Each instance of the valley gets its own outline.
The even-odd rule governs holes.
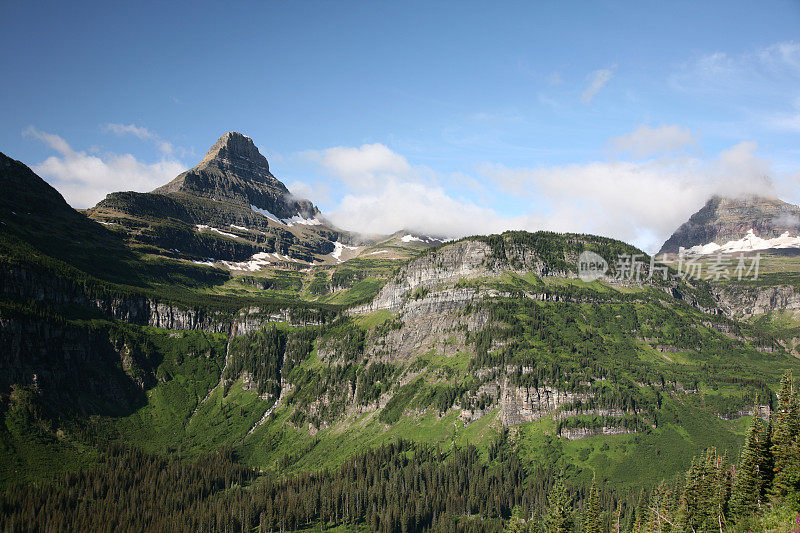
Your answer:
[[[23,164],[0,154],[2,294],[0,300],[0,414],[0,483],[4,530],[31,523],[19,494],[46,502],[59,498],[59,484],[119,490],[134,502],[141,487],[161,484],[157,471],[205,496],[189,495],[197,513],[180,519],[193,528],[276,530],[335,527],[359,530],[501,530],[518,512],[544,520],[553,491],[568,490],[580,510],[590,500],[589,487],[601,486],[606,528],[650,519],[644,500],[659,498],[659,484],[679,479],[708,448],[737,459],[752,421],[770,415],[786,397],[775,396],[787,371],[798,371],[799,261],[787,250],[766,251],[758,280],[706,280],[683,277],[672,267],[665,276],[635,282],[608,274],[588,283],[579,277],[579,255],[590,250],[612,265],[620,254],[650,256],[622,241],[592,235],[516,231],[451,240],[401,231],[389,236],[366,236],[336,229],[310,202],[292,198],[248,137],[232,132],[221,137],[199,165],[151,193],[115,193],[81,213]],[[98,509],[39,517],[70,529],[98,527]],[[147,505],[150,526],[171,530],[167,509],[186,503]],[[141,482],[115,486],[110,472],[141,464]],[[410,515],[385,493],[387,484],[397,484],[416,510]],[[136,516],[122,512],[112,518],[121,529],[135,523]],[[302,514],[286,506],[291,500],[315,503]],[[373,501],[341,506],[344,494]],[[336,476],[350,476],[353,485],[338,486]],[[464,486],[466,471],[476,483]],[[454,496],[468,490],[468,501]]]

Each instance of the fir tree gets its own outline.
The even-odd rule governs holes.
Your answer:
[[[693,531],[718,531],[723,528],[727,520],[726,513],[730,491],[730,470],[725,457],[720,457],[714,448],[710,448],[699,458],[695,458],[690,469],[687,473],[686,485],[684,490],[683,501],[686,525]]]
[[[649,531],[656,533],[666,533],[672,531],[675,525],[675,512],[677,507],[677,503],[672,489],[666,482],[662,482],[657,488],[650,502],[650,520],[648,524]]]
[[[600,500],[596,484],[596,478],[593,477],[588,499],[585,507],[583,521],[583,525],[585,533],[603,533],[603,524],[601,514]]]
[[[740,517],[750,514],[761,508],[770,472],[769,458],[770,454],[769,441],[769,428],[766,422],[756,414],[753,419],[747,435],[743,449],[742,449],[730,500],[730,508],[735,516]]]
[[[647,494],[642,490],[639,497],[637,506],[635,509],[635,520],[631,531],[635,533],[642,533],[646,531],[649,517],[648,506],[649,500]]]
[[[774,497],[781,498],[797,490],[796,479],[798,475],[797,454],[793,451],[796,447],[798,437],[800,420],[800,403],[791,371],[787,371],[782,378],[780,390],[778,394],[778,405],[772,431],[771,450],[774,463],[771,493]]]
[[[562,472],[557,478],[548,496],[548,508],[545,520],[545,528],[548,533],[566,533],[572,531],[573,527],[573,522],[572,503],[565,486]]]

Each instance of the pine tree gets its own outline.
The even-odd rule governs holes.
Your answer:
[[[649,512],[648,511],[648,507],[649,499],[646,493],[642,490],[639,497],[637,505],[634,512],[635,514],[635,520],[631,531],[635,533],[641,533],[645,532],[647,528]]]
[[[515,506],[512,512],[512,516],[504,529],[504,533],[527,533],[531,529],[525,519],[524,519],[522,510],[520,506]]]
[[[695,458],[690,469],[687,474],[683,497],[683,507],[686,524],[689,528],[695,531],[713,531],[722,529],[726,522],[726,516],[730,491],[730,469],[726,458],[719,456],[714,448],[710,448],[699,458]]]
[[[741,453],[731,494],[730,505],[733,514],[738,517],[749,515],[761,507],[766,487],[769,477],[769,457],[770,453],[769,444],[769,428],[766,422],[756,414],[751,424]]]
[[[796,447],[800,426],[800,403],[791,371],[787,371],[782,378],[780,390],[778,394],[778,406],[772,432],[771,452],[774,463],[771,493],[774,497],[782,498],[798,489],[794,481],[798,477],[796,453],[792,450]]]
[[[603,533],[603,524],[601,514],[600,501],[596,483],[596,478],[593,477],[588,499],[584,512],[583,523],[585,533]]]
[[[573,527],[573,522],[572,503],[565,486],[562,472],[556,479],[551,491],[548,496],[548,508],[545,520],[545,525],[547,533],[567,533],[572,531]]]
[[[732,474],[727,451],[721,457],[714,453],[714,470],[715,482],[714,487],[712,517],[715,519],[721,530],[726,523],[729,515],[729,504],[732,488]]]

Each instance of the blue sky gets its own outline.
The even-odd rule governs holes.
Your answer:
[[[800,2],[274,2],[54,3],[2,0],[0,63],[5,80],[0,85],[0,151],[30,165],[77,207],[87,207],[113,190],[149,190],[196,163],[220,134],[233,129],[251,136],[270,161],[273,173],[296,193],[317,203],[336,223],[351,230],[390,232],[401,227],[448,235],[494,232],[509,228],[586,231],[619,237],[653,250],[712,193],[763,192],[797,203],[800,165]]]

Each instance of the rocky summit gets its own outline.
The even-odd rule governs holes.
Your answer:
[[[714,196],[685,223],[680,226],[663,245],[658,254],[677,254],[681,248],[688,249],[713,243],[721,245],[748,237],[748,233],[752,230],[752,234],[762,239],[778,238],[787,232],[795,237],[800,229],[800,207],[777,199],[751,195],[734,198]]]
[[[230,203],[245,207],[253,206],[269,212],[281,219],[289,219],[293,217],[313,218],[319,214],[319,210],[308,200],[299,200],[294,198],[284,184],[271,174],[267,160],[258,150],[251,138],[237,132],[228,132],[220,137],[198,165],[178,176],[169,183],[152,191],[161,194],[186,193],[192,195]]]

